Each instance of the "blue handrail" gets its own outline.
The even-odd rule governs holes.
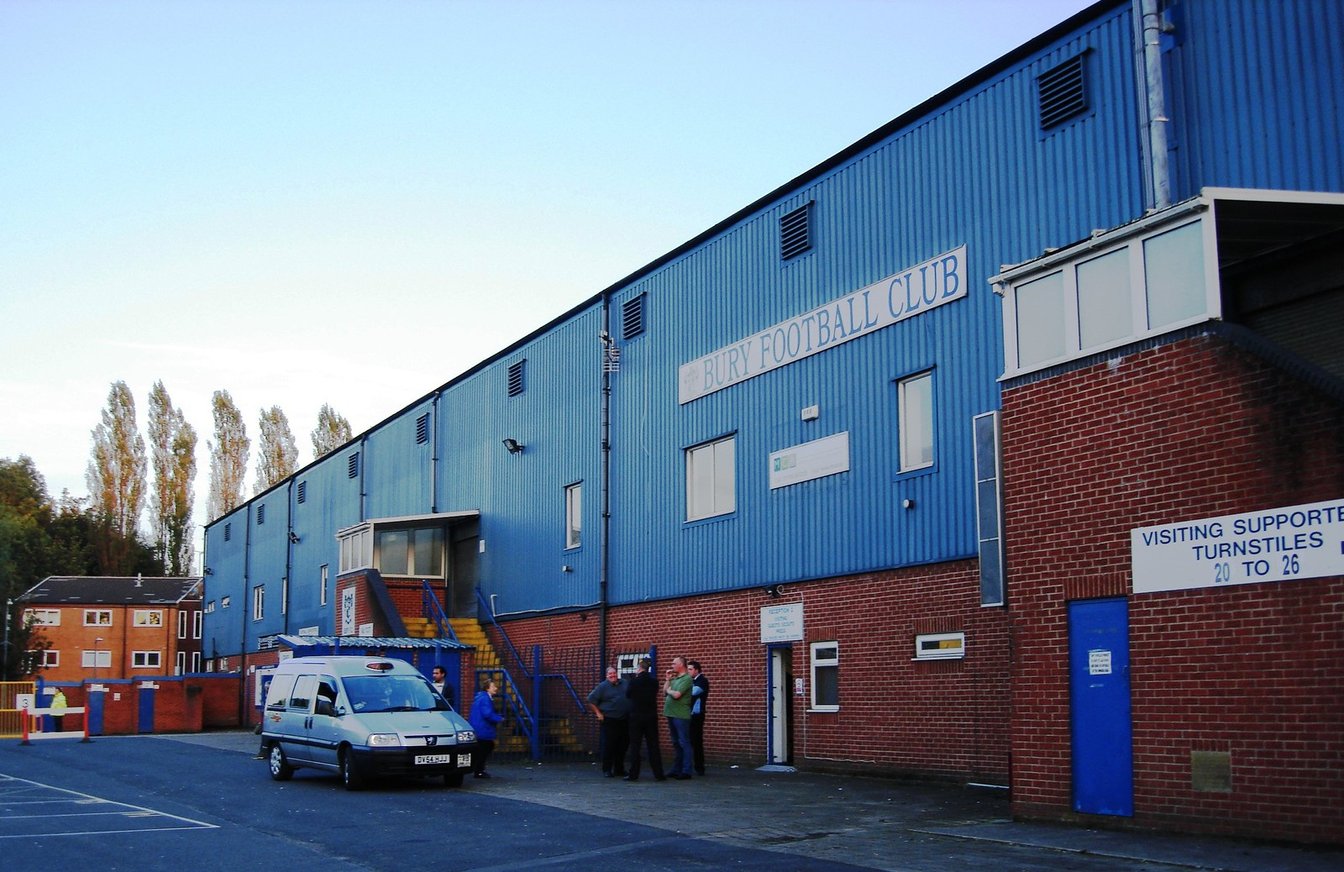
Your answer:
[[[422,579],[422,616],[431,621],[435,625],[438,637],[446,637],[455,642],[459,641],[436,593],[430,585],[430,581]]]

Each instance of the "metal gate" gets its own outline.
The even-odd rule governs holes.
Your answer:
[[[21,694],[36,695],[36,683],[32,681],[11,681],[9,682],[0,682],[0,738],[17,738],[21,736],[22,730],[22,715],[16,704],[16,697]]]

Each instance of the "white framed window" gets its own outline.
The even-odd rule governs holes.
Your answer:
[[[61,620],[61,611],[58,609],[26,609],[24,613],[24,622],[33,626],[60,626]]]
[[[685,450],[686,480],[686,520],[691,521],[733,513],[735,509],[735,436],[730,436],[690,448]]]
[[[444,533],[442,527],[424,527],[420,528],[379,529],[376,536],[378,569],[385,576],[443,577]]]
[[[159,668],[161,664],[161,651],[134,651],[132,654],[132,668]]]
[[[83,622],[84,626],[113,626],[112,610],[89,609],[85,609],[83,613]]]
[[[325,607],[328,603],[329,564],[323,564],[320,568],[320,605]]]
[[[179,610],[177,613],[178,621],[178,638],[183,639],[187,638],[187,625],[188,617],[187,612],[183,610]]]
[[[212,600],[207,602],[204,608],[204,613],[214,613],[216,606],[215,600]]]
[[[364,523],[339,531],[337,535],[340,548],[339,573],[345,573],[360,569],[373,567],[373,533],[371,524]]]
[[[230,607],[231,603],[231,596],[227,595],[221,597],[220,604],[221,609],[226,609]]]
[[[163,611],[156,609],[137,609],[133,611],[133,626],[139,628],[158,628],[163,626]]]
[[[193,651],[191,654],[191,673],[197,673],[201,672],[201,652],[197,651]]]
[[[203,626],[203,612],[200,610],[196,610],[191,614],[193,615],[192,624],[192,639],[198,639],[202,638]]]
[[[582,543],[582,483],[575,483],[564,488],[565,516],[565,549],[571,549],[580,547]]]
[[[815,711],[839,711],[838,687],[839,647],[837,641],[815,642],[810,644],[811,694],[811,709]]]
[[[934,461],[933,379],[931,370],[898,381],[898,427],[900,471],[905,472],[930,467]]]
[[[28,658],[28,663],[37,668],[54,668],[59,666],[59,651],[51,649],[46,649],[42,650],[32,650],[27,652]]]
[[[183,675],[186,667],[186,651],[178,651],[176,654],[175,675]]]
[[[84,650],[81,656],[81,666],[85,668],[110,668],[112,660],[112,652],[109,650]]]
[[[265,592],[265,585],[258,585],[253,587],[252,620],[259,621],[264,618]]]
[[[958,659],[965,658],[965,635],[963,631],[953,633],[942,633],[920,634],[915,637],[915,660],[935,660]]]

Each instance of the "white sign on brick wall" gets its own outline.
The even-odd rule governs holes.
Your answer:
[[[1265,582],[1275,582],[1344,575],[1344,499],[1133,529],[1131,535],[1132,591],[1138,593],[1193,589]]]

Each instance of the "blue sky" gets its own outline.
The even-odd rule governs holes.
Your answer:
[[[0,457],[32,456],[52,492],[83,496],[91,438],[113,380],[125,380],[135,394],[143,428],[150,387],[159,378],[200,436],[196,490],[201,507],[209,486],[210,395],[227,388],[247,419],[255,456],[258,412],[274,404],[286,411],[305,464],[319,407],[328,402],[362,430],[1082,8],[1087,0],[799,0],[344,2],[156,2],[2,0],[0,18]]]

